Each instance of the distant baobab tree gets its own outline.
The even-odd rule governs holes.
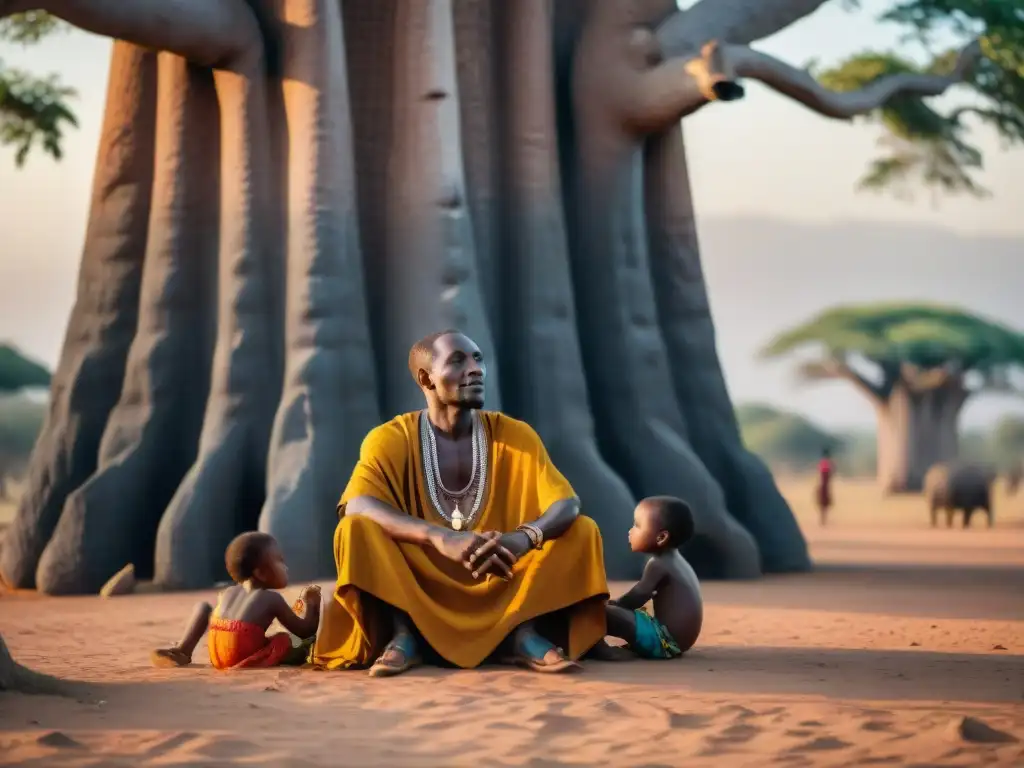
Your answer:
[[[1011,371],[1024,371],[1024,334],[955,308],[923,304],[870,304],[833,308],[778,336],[764,350],[765,356],[776,357],[804,348],[816,348],[820,356],[802,364],[800,375],[807,380],[838,379],[849,382],[870,400],[877,413],[878,481],[888,492],[921,491],[925,474],[933,464],[954,460],[958,453],[958,424],[961,410],[969,398],[984,391],[1015,392]]]

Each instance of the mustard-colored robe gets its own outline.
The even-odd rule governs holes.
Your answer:
[[[380,525],[362,516],[342,516],[336,529],[334,547],[338,578],[333,600],[325,601],[321,625],[311,657],[315,665],[331,669],[365,667],[374,662],[393,632],[383,624],[368,594],[407,613],[428,644],[443,658],[460,667],[471,668],[481,664],[514,629],[525,621],[556,612],[569,621],[564,638],[567,654],[577,659],[606,635],[604,604],[608,592],[600,533],[594,521],[581,515],[561,537],[544,543],[542,549],[529,551],[516,564],[511,582],[491,576],[476,581],[462,564],[447,560],[430,547],[392,541]],[[554,502],[575,496],[572,487],[552,463],[538,435],[529,425],[500,413],[482,411],[490,447],[486,497],[472,529],[512,532],[518,525],[537,520]],[[338,505],[341,516],[349,499],[368,495],[432,524],[448,526],[431,505],[423,476],[418,411],[399,416],[369,432],[362,445],[360,459]]]

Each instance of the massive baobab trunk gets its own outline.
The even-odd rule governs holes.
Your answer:
[[[81,261],[76,300],[69,319],[60,361],[52,380],[50,408],[32,457],[17,517],[7,529],[0,567],[5,583],[15,586],[34,586],[38,562],[60,520],[68,497],[88,480],[97,467],[100,443],[110,414],[121,394],[128,351],[136,331],[144,260],[146,254],[155,161],[155,140],[157,56],[123,42],[115,45],[109,76],[107,104],[96,164],[89,221]],[[91,559],[103,554],[95,551],[86,555]]]
[[[883,490],[888,493],[917,492],[922,491],[924,478],[929,468],[937,463],[951,461],[958,456],[958,426],[959,416],[968,393],[959,380],[954,380],[938,386],[922,389],[911,387],[904,381],[897,382],[886,395],[876,397],[878,482]]]
[[[605,534],[609,576],[635,577],[641,564],[623,546],[637,496],[671,493],[694,503],[698,535],[687,551],[703,574],[737,577],[810,567],[805,544],[769,473],[741,445],[719,362],[698,251],[679,120],[710,102],[741,97],[737,76],[753,77],[827,115],[847,118],[904,89],[940,92],[950,78],[902,76],[863,93],[831,95],[802,72],[744,47],[813,11],[822,0],[703,0],[684,13],[667,0],[181,0],[169,16],[156,1],[8,0],[0,13],[41,7],[93,32],[118,37],[79,295],[54,387],[51,414],[35,452],[29,488],[0,561],[6,583],[54,592],[94,591],[129,558],[168,586],[201,586],[224,576],[221,549],[233,533],[258,525],[279,537],[297,578],[329,575],[335,506],[369,427],[420,402],[405,363],[411,341],[443,326],[458,325],[479,341],[491,360],[490,403],[531,422]]]

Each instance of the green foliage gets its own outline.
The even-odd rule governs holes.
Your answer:
[[[39,78],[20,70],[8,67],[0,59],[0,144],[14,146],[16,165],[22,166],[31,150],[38,143],[46,153],[58,160],[63,156],[62,141],[67,127],[77,127],[77,119],[67,103],[76,95],[73,89],[63,86],[55,75]],[[0,40],[23,44],[32,44],[61,27],[61,23],[46,13],[35,11],[14,15],[0,20]]]
[[[7,345],[0,345],[0,393],[9,393],[28,388],[49,386],[50,381],[50,373],[42,365],[23,356],[14,347]]]
[[[777,357],[812,344],[823,350],[828,359],[844,359],[851,355],[860,356],[887,370],[905,361],[926,370],[956,362],[963,370],[992,375],[1003,373],[1010,367],[1024,366],[1024,335],[1002,325],[956,308],[932,304],[910,304],[883,303],[838,307],[827,310],[808,321],[777,336],[761,353],[766,357]]]
[[[1008,145],[1024,141],[1024,0],[897,0],[879,20],[902,25],[928,54],[928,61],[921,65],[894,53],[862,52],[819,76],[827,87],[842,92],[862,88],[879,78],[898,73],[950,74],[958,53],[947,49],[934,53],[936,36],[964,45],[978,39],[983,54],[963,84],[971,94],[966,103],[941,108],[921,97],[900,95],[866,118],[882,125],[886,132],[881,143],[889,152],[872,163],[860,187],[875,190],[889,189],[908,197],[915,182],[944,193],[983,196],[988,193],[973,178],[984,162],[980,151],[967,141],[971,121],[992,128]]]
[[[736,414],[745,445],[773,467],[793,471],[806,471],[812,468],[821,457],[823,448],[828,448],[833,454],[840,453],[843,446],[843,440],[819,427],[800,415],[776,409],[768,405],[755,403],[737,406]]]
[[[0,475],[6,474],[9,467],[26,461],[29,456],[41,429],[45,415],[45,404],[21,397],[0,397]]]
[[[38,42],[44,37],[62,27],[62,22],[44,11],[26,11],[0,19],[0,40],[23,44],[29,44]]]

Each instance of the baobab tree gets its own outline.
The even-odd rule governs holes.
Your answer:
[[[670,0],[176,0],[0,0],[0,15],[40,9],[83,29],[116,38],[79,290],[56,380],[50,416],[33,458],[28,489],[0,563],[4,581],[56,593],[94,590],[127,561],[168,587],[203,586],[223,574],[222,547],[237,530],[259,526],[279,537],[299,579],[330,573],[334,506],[366,432],[381,419],[422,405],[404,366],[409,344],[430,330],[458,325],[479,341],[491,363],[490,404],[533,423],[590,514],[605,529],[608,574],[620,578],[637,573],[621,534],[635,498],[661,492],[688,498],[698,512],[697,534],[687,553],[704,575],[743,577],[809,567],[806,545],[768,470],[742,446],[720,366],[699,256],[680,120],[716,101],[740,99],[743,79],[754,79],[830,118],[879,115],[970,80],[984,66],[987,38],[964,35],[964,48],[933,70],[885,72],[843,92],[828,89],[806,72],[749,47],[815,11],[825,0],[704,0],[683,11]],[[921,145],[946,146],[962,132],[915,123]]]
[[[768,357],[781,356],[806,347],[817,348],[817,358],[804,362],[799,370],[804,380],[840,379],[849,382],[870,400],[877,414],[878,481],[887,492],[920,491],[926,471],[934,464],[955,459],[958,452],[958,423],[961,410],[971,396],[985,391],[1016,392],[1012,370],[1024,370],[1024,335],[1002,325],[953,308],[914,304],[884,304],[833,308],[778,336],[763,352]]]

